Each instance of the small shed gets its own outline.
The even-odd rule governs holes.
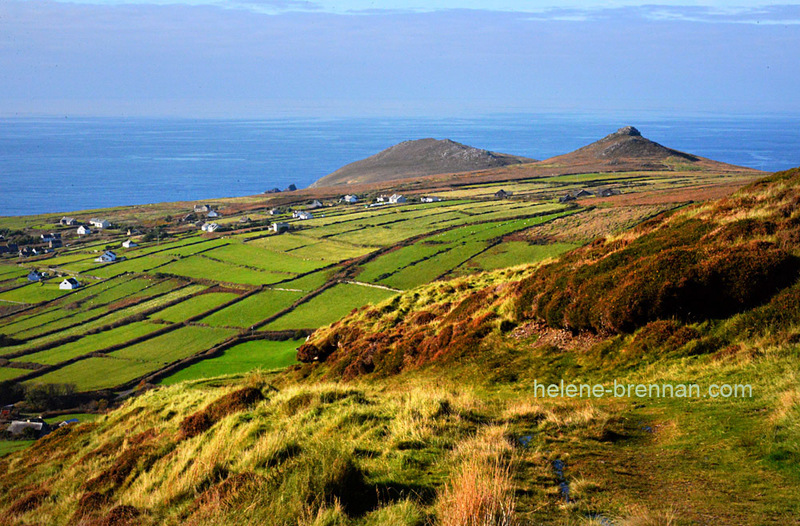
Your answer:
[[[133,248],[138,246],[138,244],[129,239],[123,242],[122,243],[122,247],[125,248]]]
[[[501,189],[495,193],[494,197],[499,199],[503,199],[507,198],[513,194],[510,192],[505,191],[504,189]]]

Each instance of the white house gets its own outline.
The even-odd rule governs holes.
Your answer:
[[[215,223],[204,223],[201,228],[202,231],[209,232],[215,232],[219,227],[219,225]]]
[[[389,203],[395,204],[406,203],[407,199],[403,196],[399,194],[393,194],[393,195],[389,197]]]
[[[376,202],[378,203],[382,203],[389,202],[389,197],[385,195],[381,195],[376,198]]]
[[[205,213],[209,211],[211,207],[207,204],[197,204],[193,206],[193,211],[196,213]]]
[[[219,213],[214,210],[210,210],[207,215],[207,217],[212,218],[214,218],[219,217]]]
[[[111,225],[109,221],[104,219],[94,218],[93,218],[89,221],[90,225],[91,225],[99,229],[109,228]]]
[[[60,223],[61,225],[68,226],[73,226],[77,224],[77,222],[75,218],[65,216],[61,218]]]
[[[280,213],[280,212],[277,208],[273,208],[268,211],[269,215],[279,215]]]
[[[440,202],[441,200],[439,197],[435,196],[426,196],[421,198],[421,202],[425,203]]]
[[[83,225],[82,225],[78,227],[77,232],[78,235],[90,235],[92,232],[89,228]]]
[[[65,290],[71,290],[79,288],[81,286],[79,282],[74,278],[70,277],[61,282],[58,289]]]
[[[280,233],[288,231],[290,226],[288,223],[282,222],[274,222],[269,229],[276,233]]]
[[[315,209],[323,207],[323,204],[318,200],[313,200],[311,204],[307,207],[310,209]]]
[[[353,195],[345,195],[342,199],[342,201],[348,204],[354,204],[358,202],[358,200],[357,196]]]
[[[294,211],[293,213],[293,217],[299,219],[303,220],[312,219],[313,215],[309,212],[305,211]]]
[[[134,242],[132,240],[128,239],[122,243],[122,247],[125,248],[131,248],[139,246]]]
[[[113,251],[107,250],[99,257],[95,258],[94,262],[105,263],[109,263],[113,262],[117,260],[117,256]]]

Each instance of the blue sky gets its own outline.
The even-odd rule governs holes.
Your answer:
[[[663,1],[645,6],[628,1],[559,3],[545,0],[454,1],[284,0],[100,0],[89,1],[1,0],[0,17],[0,116],[56,115],[230,117],[417,115],[441,116],[506,112],[741,113],[800,113],[800,3]]]

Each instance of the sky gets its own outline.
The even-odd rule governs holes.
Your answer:
[[[257,118],[371,116],[436,116],[505,113],[563,113],[644,112],[674,114],[800,114],[800,3],[659,0],[646,6],[625,0],[555,3],[551,0],[427,0],[70,0],[1,0],[0,5],[0,116],[128,116],[208,118]]]

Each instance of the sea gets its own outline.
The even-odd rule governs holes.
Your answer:
[[[127,205],[186,200],[201,200],[258,194],[274,188],[285,189],[292,183],[301,189],[346,164],[374,154],[400,141],[425,138],[449,139],[483,149],[541,159],[569,152],[628,125],[636,126],[645,137],[672,148],[724,162],[775,172],[800,165],[800,116],[699,116],[649,115],[645,117],[583,114],[497,115],[451,118],[390,117],[350,118],[296,118],[241,120],[210,120],[126,118],[0,118],[0,216],[54,213]]]

